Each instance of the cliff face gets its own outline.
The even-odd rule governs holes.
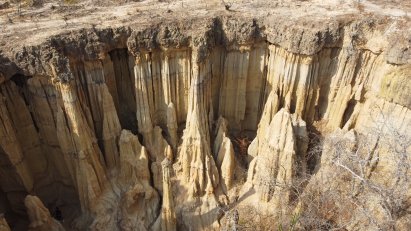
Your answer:
[[[15,227],[15,218],[28,214],[30,230],[64,230],[63,226],[53,218],[47,208],[61,207],[65,218],[64,227],[68,229],[115,230],[221,230],[225,225],[236,226],[251,224],[262,229],[280,226],[315,229],[341,225],[348,230],[396,228],[408,228],[410,197],[409,181],[411,112],[410,84],[411,58],[404,42],[395,44],[396,39],[409,36],[408,31],[399,32],[398,25],[410,21],[374,16],[364,19],[340,17],[321,27],[314,18],[302,24],[289,25],[287,20],[279,16],[277,25],[260,15],[255,18],[237,14],[233,16],[201,18],[185,24],[175,22],[153,25],[130,25],[113,28],[94,28],[56,35],[36,45],[27,44],[13,51],[4,46],[0,55],[0,179],[1,192],[0,208]],[[364,210],[373,212],[372,219],[363,214]],[[254,214],[259,214],[257,221],[250,218]]]

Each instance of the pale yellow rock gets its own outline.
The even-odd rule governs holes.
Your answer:
[[[177,122],[184,122],[187,116],[188,102],[188,91],[191,81],[191,55],[188,49],[177,50],[161,52],[143,53],[136,58],[136,62],[134,70],[136,81],[136,87],[137,91],[136,98],[145,101],[146,106],[141,109],[138,108],[139,102],[137,102],[137,108],[145,113],[151,116],[152,123],[158,125],[167,126],[167,108],[170,102],[175,106]],[[146,96],[138,95],[139,88],[146,92]],[[138,81],[145,83],[146,89]],[[144,115],[143,119],[148,117]]]
[[[377,55],[367,51],[355,53],[351,53],[347,50],[342,50],[339,54],[333,75],[329,83],[329,91],[327,98],[326,109],[323,116],[327,123],[329,129],[341,128],[345,126],[347,121],[349,121],[353,115],[350,115],[349,111],[354,111],[353,106],[355,104],[362,103],[364,96],[367,91],[376,91],[377,85],[380,86],[381,79],[389,66],[389,65],[384,62],[382,55]]]
[[[292,38],[302,36],[302,40],[285,47],[279,33],[272,40],[281,39],[274,43],[248,41],[259,38],[259,28],[269,37],[273,26],[260,27],[262,22],[253,20],[252,30],[245,24],[237,25],[237,19],[223,17],[213,21],[207,29],[194,34],[185,41],[165,46],[171,36],[184,37],[191,26],[179,28],[159,25],[154,46],[147,49],[138,46],[152,41],[133,41],[134,29],[131,38],[119,37],[122,49],[118,49],[104,41],[88,40],[85,49],[87,56],[67,55],[69,71],[54,62],[59,50],[51,60],[38,62],[29,55],[22,61],[20,53],[14,60],[22,72],[34,76],[21,79],[20,73],[8,79],[13,73],[0,74],[0,186],[13,210],[17,210],[22,202],[21,195],[34,191],[50,205],[63,196],[71,199],[75,187],[84,217],[89,217],[90,230],[177,230],[176,223],[184,230],[219,230],[223,210],[242,203],[255,206],[262,218],[267,211],[285,215],[273,223],[292,216],[284,213],[286,207],[290,207],[290,189],[295,179],[307,173],[308,127],[315,129],[326,139],[321,161],[308,185],[316,189],[338,186],[344,176],[333,173],[329,154],[336,150],[327,138],[346,138],[349,152],[362,143],[361,137],[366,136],[370,144],[374,144],[378,153],[378,163],[372,163],[376,170],[367,169],[366,174],[387,185],[392,183],[393,166],[398,159],[390,157],[401,145],[407,144],[411,129],[409,65],[388,64],[392,52],[389,43],[379,40],[399,31],[395,24],[387,28],[368,20],[359,23],[337,24],[340,43],[329,44],[329,38],[334,39],[333,27],[324,39],[322,31],[310,37],[317,28],[304,25],[303,31]],[[236,147],[229,137],[243,133],[257,133],[248,149],[247,164],[234,153]],[[315,49],[307,52],[305,36],[318,42]],[[358,220],[346,228],[362,230],[368,229]],[[49,72],[49,67],[55,73],[54,77],[37,75]],[[247,182],[242,186],[242,178],[248,165]],[[208,36],[218,32],[211,40],[201,38],[203,32]],[[367,27],[365,31],[354,33],[353,28]],[[370,198],[369,204],[378,204],[378,199]],[[253,33],[250,38],[242,39],[247,32]],[[322,183],[318,180],[319,174],[327,180]],[[385,31],[372,36],[380,27]],[[411,190],[405,188],[404,193],[411,196]],[[182,128],[184,130],[180,146],[179,139]],[[402,153],[410,153],[408,146]],[[401,162],[408,163],[408,155]],[[160,211],[160,194],[163,199]],[[378,205],[370,210],[380,210]],[[387,137],[394,130],[399,132]],[[273,16],[267,15],[268,22]]]
[[[209,76],[207,71],[202,69],[208,65],[195,63],[193,66],[193,81],[190,88],[189,100],[189,107],[186,124],[179,153],[179,161],[182,167],[183,179],[188,189],[188,195],[192,197],[195,196],[201,196],[205,194],[212,194],[217,185],[219,180],[218,171],[211,153],[210,145],[207,109],[208,103],[204,95],[207,94],[206,89],[209,83]]]
[[[379,153],[378,166],[378,170],[383,177],[379,177],[390,179],[390,176],[395,175],[395,170],[398,163],[397,161],[399,157],[410,152],[411,148],[409,144],[411,141],[411,136],[410,132],[411,126],[411,112],[408,108],[396,103],[386,101],[386,100],[373,97],[366,100],[362,109],[359,113],[354,127],[357,132],[364,135],[367,138],[366,143],[370,145],[373,144],[378,144],[378,149],[375,151]],[[410,155],[405,155],[408,157],[408,161],[411,161]],[[404,158],[403,161],[407,161]]]
[[[215,137],[213,149],[214,156],[217,157],[222,143],[225,136],[226,138],[227,134],[226,134],[228,130],[227,125],[227,120],[221,116],[220,116],[218,120],[217,119],[215,134],[214,132]]]
[[[241,128],[240,122],[244,119],[245,114],[246,102],[246,92],[247,76],[249,67],[249,52],[243,52],[236,51],[234,52],[230,52],[226,55],[225,59],[224,68],[224,77],[222,83],[220,95],[219,111],[221,115],[228,119],[230,122],[231,127],[237,128]]]
[[[234,149],[231,140],[227,136],[227,121],[221,116],[217,122],[216,136],[214,143],[214,147],[213,152],[215,153],[217,166],[218,166],[220,175],[220,181],[223,191],[227,194],[228,190],[231,188],[233,180],[236,165]]]
[[[411,103],[410,98],[408,92],[411,92],[411,84],[409,80],[410,74],[411,64],[407,65],[401,66],[394,68],[389,72],[382,78],[381,83],[381,87],[379,93],[379,95],[389,101],[399,104],[408,108],[411,108]]]
[[[173,153],[172,149],[170,145],[169,144],[166,148],[164,157],[168,159],[171,161],[174,159]]]
[[[173,103],[169,103],[167,110],[167,128],[168,134],[170,141],[171,147],[172,145],[173,150],[176,150],[177,148],[178,143],[177,128],[178,130],[177,118],[174,104]]]
[[[265,104],[263,112],[258,126],[257,135],[248,148],[248,154],[254,157],[257,156],[260,145],[261,145],[259,139],[264,136],[269,126],[271,121],[275,114],[278,110],[279,105],[278,98],[277,94],[276,94],[272,91],[269,95]]]
[[[119,142],[120,152],[120,164],[119,179],[120,183],[126,187],[132,187],[136,184],[140,182],[144,182],[144,184],[149,185],[150,178],[149,165],[147,153],[145,148],[139,143],[138,138],[129,131],[125,130],[122,130]]]
[[[117,142],[119,139],[121,130],[121,126],[117,114],[112,98],[106,86],[107,85],[103,85],[101,90],[102,98],[103,121],[102,122],[102,136],[104,148],[104,155],[106,164],[108,169],[112,169],[116,168],[119,164],[119,151],[117,146]]]
[[[57,136],[56,122],[57,102],[58,98],[56,88],[51,82],[48,77],[40,76],[36,76],[27,80],[27,84],[30,104],[31,106],[32,117],[38,129],[42,149],[48,163],[47,168],[50,173],[50,180],[54,181],[63,182],[67,185],[74,185],[75,181],[70,173],[64,156],[59,146],[59,142]],[[62,196],[57,194],[56,196]]]
[[[219,225],[217,217],[219,216],[218,209],[219,203],[215,195],[219,182],[219,172],[211,152],[209,132],[210,130],[209,125],[210,89],[211,85],[210,80],[209,62],[203,63],[192,63],[193,79],[189,93],[189,103],[186,127],[184,131],[179,151],[176,165],[178,170],[177,175],[181,186],[180,193],[177,194],[175,199],[176,211],[177,217],[183,217],[179,220],[186,228],[194,230],[218,229]],[[195,61],[196,52],[194,52],[192,57]]]
[[[53,218],[51,217],[50,213],[47,208],[46,208],[38,197],[29,195],[25,198],[24,202],[30,222],[28,229],[30,231],[63,231],[65,230],[61,224]]]
[[[398,73],[404,76],[402,71],[384,62],[382,55],[375,54],[369,51],[358,51],[354,52],[347,49],[333,49],[325,48],[315,55],[309,56],[293,54],[280,47],[270,44],[269,49],[270,54],[268,62],[267,81],[266,92],[270,92],[274,91],[278,96],[279,100],[279,104],[296,114],[309,123],[311,123],[315,120],[324,119],[327,123],[328,129],[334,129],[338,127],[342,128],[351,117],[350,113],[353,109],[354,105],[360,103],[364,98],[364,94],[368,91],[379,92],[381,88],[381,80],[388,69],[394,69],[391,73]],[[385,77],[386,84],[391,81],[392,77]],[[403,81],[404,77],[398,77],[398,82]]]
[[[134,230],[143,231],[149,230],[152,224],[158,216],[159,204],[160,200],[157,191],[151,186],[151,177],[149,167],[149,161],[148,154],[144,146],[141,145],[136,135],[127,130],[122,130],[119,141],[120,159],[118,175],[110,179],[111,187],[103,193],[97,203],[97,207],[91,229],[95,231],[114,230],[125,230],[130,231]]]
[[[220,172],[221,182],[224,192],[226,193],[231,189],[233,181],[236,164],[234,154],[235,156],[233,146],[229,138],[225,137],[224,138],[221,147],[218,153],[217,162],[218,167],[220,168]]]
[[[120,121],[117,115],[117,111],[111,94],[106,84],[105,75],[104,71],[108,69],[103,67],[103,63],[99,61],[92,61],[88,62],[84,62],[84,66],[74,66],[73,69],[78,71],[76,86],[80,95],[79,99],[87,118],[88,118],[89,125],[94,125],[90,128],[94,129],[95,136],[104,147],[103,152],[105,166],[110,170],[114,169],[118,163],[118,149],[116,145],[121,131]],[[112,76],[108,76],[109,79]]]
[[[169,80],[161,82],[157,82],[161,78],[159,67],[159,63],[153,63],[153,69],[150,69],[150,63],[156,56],[152,57],[147,54],[139,56],[134,67],[135,79],[136,104],[137,110],[136,117],[138,124],[138,131],[144,136],[143,143],[145,147],[146,147],[152,162],[151,169],[153,176],[154,187],[162,193],[162,183],[161,162],[164,158],[164,150],[167,146],[167,142],[162,135],[162,129],[158,126],[154,126],[154,122],[157,122],[167,127],[170,142],[175,150],[177,146],[177,117],[174,105],[171,100],[171,92]],[[154,104],[153,97],[167,103],[166,107],[159,106],[158,101]],[[163,84],[167,85],[168,89],[166,95],[161,95],[160,89],[162,89]],[[161,115],[166,117],[161,117],[157,118],[156,110],[161,110]],[[153,60],[156,62],[160,60]],[[154,90],[151,86],[155,88]]]
[[[270,57],[268,62],[267,81],[269,83],[268,88],[268,92],[274,91],[278,96],[280,104],[286,107],[305,118],[306,117],[312,118],[313,114],[312,110],[316,97],[318,86],[318,75],[319,67],[317,61],[310,56],[291,54],[284,49],[274,45],[269,46]]]
[[[73,169],[72,170],[75,176],[78,193],[83,211],[93,211],[93,206],[106,186],[107,180],[106,173],[103,166],[103,160],[101,152],[96,142],[96,139],[92,130],[89,126],[81,108],[79,100],[71,85],[60,85],[60,89],[63,101],[64,111],[59,109],[59,113],[57,116],[57,123],[58,137],[63,153],[71,158]]]
[[[176,227],[176,217],[174,208],[174,204],[170,176],[171,161],[167,158],[165,158],[162,163],[163,183],[163,201],[161,213],[161,230],[164,231],[173,231],[177,230]]]
[[[299,174],[303,175],[308,172],[307,171],[307,155],[309,140],[306,122],[301,119],[298,115],[294,114],[292,116],[292,124],[296,142],[295,144],[296,150],[297,169],[295,171]]]
[[[271,202],[276,208],[280,209],[284,206],[286,206],[290,198],[290,188],[293,181],[294,173],[296,165],[296,155],[295,144],[296,140],[293,129],[291,114],[284,109],[282,109],[275,114],[266,132],[260,141],[261,145],[258,150],[258,154],[255,160],[255,167],[253,168],[254,164],[250,164],[249,175],[248,181],[252,181],[256,191],[261,201],[267,202]]]
[[[137,64],[134,68],[135,76],[135,80],[136,88],[135,86],[136,104],[137,109],[138,107],[136,118],[137,116],[138,128],[139,132],[144,135],[151,132],[153,128],[153,126],[150,112],[149,97],[150,96],[147,87],[146,76],[142,73],[143,71],[141,65]]]
[[[266,56],[266,48],[265,44],[256,44],[255,47],[247,49],[241,50],[230,51],[226,53],[222,62],[217,59],[212,61],[214,66],[217,61],[223,63],[216,66],[222,66],[222,75],[219,88],[219,114],[226,118],[229,124],[232,129],[255,129],[258,123],[257,119],[259,115],[261,93],[264,75],[264,68]]]
[[[121,225],[124,230],[148,230],[149,226],[155,221],[157,210],[159,206],[159,198],[158,194],[151,184],[151,177],[149,167],[149,161],[147,152],[144,146],[139,143],[137,136],[133,135],[130,131],[122,130],[119,142],[120,152],[120,171],[119,176],[120,190],[124,192],[124,196],[121,201],[121,205],[120,209],[122,212],[122,220]]]
[[[162,129],[158,126],[156,126],[150,134],[146,135],[144,144],[147,149],[148,153],[149,151],[149,156],[152,161],[151,168],[151,170],[153,178],[154,187],[161,193],[162,193],[162,180],[161,163],[165,157],[166,152],[165,154],[164,150],[169,146],[162,134]]]
[[[336,95],[335,101],[338,102],[338,105],[334,104],[336,105],[330,110],[328,125],[328,126],[335,127],[341,127],[342,125],[342,119],[352,93],[351,90],[352,90],[350,85],[347,85],[339,90]]]

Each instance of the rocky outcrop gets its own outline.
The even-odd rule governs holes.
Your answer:
[[[96,139],[82,110],[79,98],[71,85],[61,85],[60,87],[63,103],[62,107],[58,108],[57,115],[57,125],[58,137],[61,149],[64,154],[70,157],[71,166],[73,166],[73,176],[76,180],[76,186],[83,211],[94,211],[93,207],[107,184],[107,178],[103,163],[104,160],[96,142]]]
[[[15,120],[21,119],[10,116],[13,114],[17,114],[17,111],[20,111],[20,117],[28,119],[29,113],[22,98],[18,92],[17,86],[14,83],[10,82],[7,84],[2,84],[1,89],[1,94],[2,98],[0,101],[0,118],[2,122],[0,131],[1,139],[1,153],[2,161],[4,164],[1,169],[1,176],[2,188],[6,194],[11,193],[16,190],[25,191],[32,191],[34,182],[33,181],[33,175],[27,163],[28,161],[25,157],[19,139],[18,131],[14,124],[20,124],[21,127],[25,125],[17,122],[20,122]],[[18,201],[11,200],[10,204],[14,205]],[[15,196],[9,195],[9,200]],[[29,120],[26,125],[31,123]],[[29,129],[32,126],[28,125]]]
[[[178,130],[177,118],[174,104],[172,102],[168,105],[167,112],[167,128],[168,136],[170,141],[169,142],[174,150],[176,150],[177,149],[178,141],[177,129]]]
[[[179,162],[181,163],[182,169],[183,179],[188,187],[188,196],[195,196],[207,194],[212,194],[217,186],[219,178],[217,169],[210,148],[210,140],[207,108],[209,104],[206,98],[203,97],[209,84],[209,77],[207,69],[204,70],[205,65],[201,64],[193,64],[193,81],[190,88],[189,99],[189,106],[186,125],[183,136],[179,154]]]
[[[187,201],[187,204],[180,203],[177,209],[183,216],[181,227],[196,229],[203,229],[206,227],[213,227],[215,228],[219,226],[215,219],[220,215],[217,210],[218,204],[216,196],[216,192],[219,182],[219,175],[217,167],[211,151],[209,129],[209,119],[207,111],[210,104],[210,100],[204,97],[210,85],[210,79],[209,70],[207,69],[208,65],[199,63],[193,63],[193,80],[190,87],[187,120],[177,160],[179,166],[181,166],[181,170],[177,173],[180,180],[183,191],[177,198],[177,204],[181,201]]]
[[[24,203],[27,209],[28,217],[29,215],[30,224],[28,230],[33,231],[63,231],[65,230],[61,224],[53,218],[51,217],[50,213],[47,208],[46,208],[38,197],[29,195],[25,197]]]
[[[24,215],[23,196],[35,193],[39,198],[29,200],[33,230],[55,224],[40,199],[48,206],[63,205],[68,212],[67,225],[74,229],[111,230],[219,230],[228,216],[235,214],[235,223],[251,221],[268,226],[249,225],[258,229],[270,229],[282,224],[290,226],[287,219],[296,214],[304,215],[312,206],[306,202],[314,199],[309,191],[314,190],[322,195],[330,188],[345,199],[356,198],[379,219],[406,228],[406,215],[392,213],[391,217],[386,216],[380,202],[387,198],[364,186],[370,179],[374,185],[395,186],[396,202],[401,201],[401,211],[406,211],[410,195],[407,178],[397,176],[398,163],[409,163],[410,98],[409,69],[407,19],[365,14],[344,15],[345,2],[340,12],[329,11],[330,20],[312,16],[310,12],[301,10],[301,6],[312,7],[309,3],[292,1],[271,3],[254,1],[252,14],[246,9],[250,4],[224,6],[207,3],[207,12],[192,8],[201,4],[187,5],[193,12],[184,11],[190,20],[176,22],[175,17],[181,12],[178,3],[161,13],[167,19],[145,25],[146,20],[134,18],[154,12],[148,19],[157,19],[157,9],[137,10],[134,3],[107,18],[110,29],[100,24],[80,31],[73,27],[78,19],[66,22],[67,35],[54,32],[20,36],[19,23],[6,23],[1,38],[13,38],[18,43],[12,50],[9,41],[0,45],[0,193],[7,198],[6,213]],[[337,224],[348,230],[375,229],[357,207],[348,208],[357,218],[348,222],[345,210],[334,212],[317,211],[326,225]],[[349,164],[352,159],[345,157],[370,153],[363,179],[352,179],[345,169],[335,163]],[[324,209],[351,203],[327,198],[320,201]],[[328,226],[314,227],[303,225],[310,219],[301,217],[301,230],[332,229]],[[342,162],[336,162],[337,151],[347,153]],[[336,149],[334,140],[344,140],[344,148]],[[340,189],[350,192],[349,185],[356,189],[351,196]],[[136,10],[137,14],[122,14],[131,9]],[[272,217],[265,223],[259,217]],[[410,173],[402,169],[404,177]],[[248,139],[254,140],[248,147]]]
[[[149,161],[147,152],[145,147],[140,144],[137,137],[127,130],[122,130],[119,142],[120,154],[120,164],[119,183],[123,185],[123,187],[132,187],[137,184],[141,184],[149,187],[150,178],[149,165]]]
[[[168,157],[163,160],[162,164],[163,180],[163,202],[162,206],[160,220],[161,218],[161,230],[169,231],[173,231],[177,230],[176,227],[176,217],[172,192],[171,182],[170,175],[171,159]],[[171,149],[169,145],[166,151],[169,155],[171,153]]]
[[[216,132],[217,131],[216,137],[214,143],[214,153],[217,155],[216,162],[219,169],[221,186],[226,195],[231,188],[233,183],[236,164],[235,155],[232,142],[227,136],[228,129],[227,128],[227,121],[222,117],[220,117],[217,122],[217,127]]]
[[[124,194],[120,202],[122,214],[119,220],[121,220],[121,228],[124,230],[134,230],[139,226],[138,230],[148,230],[151,225],[155,220],[159,206],[159,198],[158,194],[151,184],[151,177],[149,167],[149,160],[147,152],[144,146],[139,143],[138,138],[129,131],[123,130],[119,141],[120,151],[120,170],[119,179],[120,189]]]
[[[245,47],[240,51],[228,51],[225,55],[221,72],[219,102],[219,114],[228,120],[230,127],[234,129],[256,129],[258,121],[261,93],[264,80],[264,67],[266,60],[266,49],[265,44],[257,44],[253,47]]]
[[[145,147],[141,145],[137,137],[128,130],[122,130],[118,144],[120,156],[118,174],[110,180],[111,186],[110,190],[105,190],[96,204],[96,211],[94,215],[94,220],[91,226],[91,230],[143,230],[149,230],[156,219],[160,204],[159,195],[152,185],[152,179],[149,167],[149,158]]]
[[[259,141],[265,136],[265,135],[272,119],[278,110],[279,105],[278,104],[278,96],[272,91],[269,95],[265,104],[263,112],[258,126],[257,135],[248,148],[248,154],[254,157],[258,155],[258,151],[263,143]]]
[[[262,143],[257,156],[250,165],[247,181],[254,185],[261,201],[273,203],[275,207],[281,209],[281,205],[288,204],[290,197],[290,193],[296,169],[296,140],[293,128],[291,114],[286,109],[282,109],[275,114],[264,137],[260,137],[260,142]]]

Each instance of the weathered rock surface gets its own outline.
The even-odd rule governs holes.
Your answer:
[[[274,115],[266,132],[263,137],[259,137],[259,141],[261,144],[257,152],[257,156],[250,165],[247,181],[255,187],[260,200],[264,202],[272,202],[276,208],[281,209],[281,204],[288,204],[290,197],[290,192],[295,174],[296,170],[296,138],[293,129],[291,114],[286,109],[282,109]]]
[[[397,6],[387,2],[373,1],[354,2],[286,1],[236,1],[224,7],[219,1],[188,1],[156,4],[147,0],[117,7],[89,6],[64,11],[42,7],[37,9],[36,20],[24,20],[35,13],[26,9],[18,19],[9,13],[0,15],[2,28],[0,48],[0,196],[0,213],[6,213],[10,227],[17,229],[18,218],[28,214],[31,230],[58,230],[62,226],[52,218],[43,203],[49,207],[59,205],[67,216],[64,225],[73,229],[110,230],[221,230],[225,219],[234,227],[240,222],[251,222],[250,227],[263,230],[282,225],[289,227],[289,218],[301,214],[297,227],[308,230],[332,229],[331,224],[349,230],[408,228],[411,192],[408,186],[411,144],[410,54],[410,6],[404,3]],[[371,211],[373,220],[361,213],[361,209]],[[320,227],[311,226],[310,219],[321,223]],[[239,143],[239,139],[245,137],[254,141]],[[324,205],[317,211],[311,202]],[[397,199],[387,202],[390,195]]]
[[[170,173],[171,161],[168,157],[163,160],[162,164],[163,182],[163,201],[161,210],[161,214],[158,219],[159,224],[157,224],[157,229],[162,230],[169,231],[173,231],[177,230],[176,227],[176,217],[175,210],[174,199],[172,191]],[[171,154],[171,148],[169,145],[166,151],[169,154]]]
[[[221,186],[226,195],[233,185],[234,176],[235,172],[236,164],[235,155],[233,145],[231,141],[228,137],[228,133],[227,122],[223,117],[220,117],[217,122],[217,127],[216,131],[217,131],[216,137],[214,143],[214,148],[213,150],[216,155],[216,159],[217,165],[219,169]]]
[[[28,230],[33,231],[47,231],[45,230],[54,231],[63,231],[65,230],[61,224],[53,218],[51,217],[50,213],[47,208],[46,208],[38,197],[29,195],[25,197],[24,203],[27,209],[28,216],[30,221],[30,226],[29,224]]]

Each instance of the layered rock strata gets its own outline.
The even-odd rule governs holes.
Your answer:
[[[238,210],[236,222],[246,222],[252,211],[272,217],[278,222],[295,214],[304,214],[310,207],[303,198],[319,185],[338,191],[338,184],[348,191],[347,174],[332,174],[333,169],[346,162],[336,162],[336,151],[353,154],[358,150],[367,154],[364,144],[373,144],[365,174],[359,183],[353,180],[359,200],[370,194],[375,202],[384,199],[374,191],[362,189],[360,183],[369,182],[398,186],[393,181],[398,163],[410,163],[409,132],[411,122],[409,91],[410,59],[406,49],[398,48],[402,43],[393,44],[394,29],[380,18],[356,19],[349,22],[339,19],[320,28],[313,22],[299,26],[287,26],[284,20],[273,26],[267,21],[232,16],[195,21],[187,25],[169,22],[151,27],[136,27],[106,29],[96,28],[53,37],[42,45],[25,47],[9,53],[0,53],[0,193],[6,197],[7,204],[0,199],[0,208],[10,215],[25,214],[24,201],[32,230],[59,230],[61,226],[52,218],[45,206],[71,205],[77,208],[67,225],[76,229],[108,230],[219,230],[232,209]],[[329,223],[344,224],[348,231],[376,227],[363,216],[346,220],[342,210],[338,219],[319,213]],[[401,213],[383,217],[384,208],[369,203],[362,207],[377,212],[372,216],[393,221],[397,227],[407,227],[406,216]],[[307,161],[314,149],[311,132],[326,138],[316,163]],[[234,140],[244,133],[253,138],[244,158]],[[407,212],[409,189],[395,189]],[[348,141],[341,150],[336,150],[334,136]],[[408,184],[406,170],[403,176],[394,178],[403,185]],[[360,214],[360,207],[352,207],[353,214]],[[341,206],[335,198],[329,204]],[[392,154],[400,154],[400,162]]]

